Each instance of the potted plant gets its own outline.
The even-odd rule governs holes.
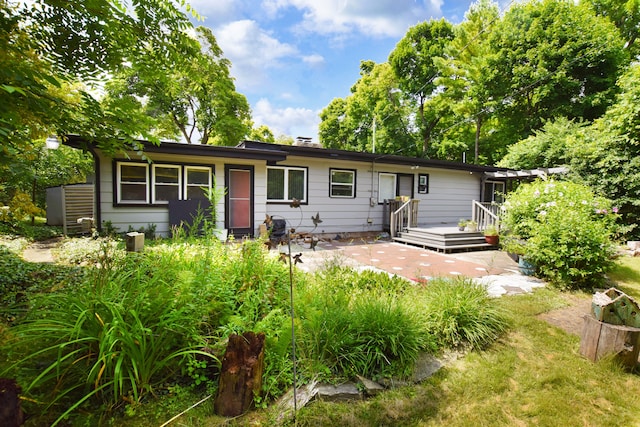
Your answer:
[[[467,221],[466,226],[466,231],[472,232],[476,232],[477,230],[477,222],[473,220],[469,220],[471,221]]]
[[[498,245],[499,241],[499,231],[497,227],[497,226],[492,224],[492,225],[487,226],[484,231],[484,233],[485,239],[487,243],[494,246]]]
[[[467,224],[467,220],[465,219],[460,219],[458,223],[458,227],[459,231],[464,231]]]

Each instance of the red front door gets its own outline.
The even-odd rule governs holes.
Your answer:
[[[225,165],[225,173],[227,192],[225,203],[225,225],[229,232],[237,238],[254,235],[253,225],[254,219],[253,210],[253,166]]]

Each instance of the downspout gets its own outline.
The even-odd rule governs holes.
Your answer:
[[[91,144],[87,144],[88,148],[88,152],[92,155],[94,162],[94,174],[95,172],[94,181],[94,227],[100,232],[102,232],[101,207],[101,193],[100,164],[99,157],[93,146]]]

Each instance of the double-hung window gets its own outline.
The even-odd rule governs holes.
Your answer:
[[[117,203],[149,204],[149,164],[145,163],[131,163],[119,162],[116,164],[117,184]]]
[[[167,204],[172,200],[205,199],[208,190],[212,188],[213,182],[212,174],[213,170],[211,166],[184,165],[157,163],[150,164],[125,161],[116,161],[115,165],[116,183],[114,187],[115,194],[114,202],[118,204],[157,205]]]
[[[330,197],[339,198],[355,198],[356,178],[356,171],[352,170],[334,169],[330,169]]]
[[[175,165],[153,164],[153,203],[168,203],[169,200],[177,200],[181,199],[181,167]]]
[[[291,202],[294,198],[306,204],[307,198],[307,169],[299,167],[267,167],[267,201],[272,202]]]
[[[211,168],[207,167],[189,166],[185,166],[185,189],[184,191],[185,199],[206,199],[205,189],[211,189],[212,185],[212,175]]]

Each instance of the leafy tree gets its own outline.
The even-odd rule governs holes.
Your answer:
[[[408,112],[398,98],[397,81],[388,63],[377,64],[372,61],[361,61],[361,77],[351,89],[352,94],[345,99],[335,99],[321,112],[320,137],[322,144],[328,148],[337,148],[358,151],[389,153],[404,151],[404,154],[415,154],[415,139],[403,118],[408,117]],[[374,143],[374,129],[376,134]]]
[[[416,124],[420,131],[422,139],[422,154],[428,154],[431,149],[430,145],[433,132],[448,108],[448,104],[442,101],[438,95],[440,91],[436,81],[440,71],[433,59],[443,56],[446,45],[454,38],[453,26],[447,20],[442,19],[438,21],[433,20],[412,26],[389,55],[388,61],[397,77],[402,94],[415,106]]]
[[[267,125],[262,125],[256,128],[252,128],[248,136],[248,139],[270,143],[275,143],[275,138],[272,131]]]
[[[613,22],[619,30],[625,42],[625,47],[630,51],[631,57],[637,58],[640,53],[640,47],[638,43],[638,38],[640,27],[640,1],[636,0],[582,0],[582,3],[593,9],[597,15],[604,16]]]
[[[470,144],[465,143],[472,134],[473,142],[474,163],[480,163],[480,138],[488,138],[482,131],[483,126],[490,118],[491,93],[487,90],[486,79],[486,58],[488,54],[488,45],[486,41],[494,24],[500,19],[499,5],[491,0],[480,0],[471,5],[462,23],[454,27],[454,38],[445,48],[445,57],[434,59],[441,73],[436,82],[446,88],[442,96],[452,104],[453,118],[456,122],[445,135],[444,141],[440,142],[439,157],[451,151],[459,152],[468,150]],[[484,158],[492,158],[489,147],[484,148]],[[468,123],[474,127],[470,132]]]
[[[559,116],[592,120],[603,114],[615,95],[615,81],[626,61],[626,55],[621,38],[610,22],[577,5],[571,0],[543,0],[514,5],[496,26],[489,39],[491,53],[487,58],[488,88],[495,99],[496,111],[500,121],[496,134],[509,141],[516,141],[529,135],[541,126],[544,120]]]
[[[145,58],[123,70],[116,81],[110,85],[109,97],[105,102],[111,106],[130,105],[139,117],[145,115],[155,118],[155,122],[148,123],[149,131],[158,137],[181,138],[189,143],[199,142],[203,144],[211,143],[219,145],[236,145],[249,131],[250,110],[246,98],[235,91],[235,86],[229,72],[230,62],[224,58],[211,29],[203,27],[197,27],[196,32],[203,51],[187,58],[178,57],[172,62],[152,51],[147,52]]]
[[[567,165],[571,163],[576,147],[584,142],[588,128],[584,122],[568,120],[562,116],[554,120],[547,121],[540,130],[536,130],[532,136],[509,146],[507,155],[499,162],[498,166],[516,169],[532,169],[540,167],[547,168]]]
[[[112,0],[85,2],[71,2],[56,0],[36,0],[15,7],[6,0],[0,0],[0,48],[3,53],[0,57],[0,85],[1,89],[0,132],[8,142],[3,153],[8,163],[20,147],[29,144],[32,139],[52,134],[79,133],[98,142],[105,150],[116,151],[133,144],[136,137],[149,137],[138,121],[130,119],[131,113],[126,104],[105,111],[87,86],[78,89],[70,103],[61,88],[78,80],[92,84],[107,75],[116,73],[126,64],[134,64],[145,59],[149,51],[168,60],[192,56],[198,52],[198,45],[185,31],[192,26],[189,19],[180,9],[184,0],[138,0],[132,3],[121,0]]]
[[[576,144],[572,157],[571,168],[586,182],[599,193],[613,200],[620,208],[619,212],[629,238],[640,239],[640,166],[640,102],[640,66],[635,64],[620,78],[618,85],[621,91],[614,105],[609,108],[604,116],[593,124],[580,144]]]

